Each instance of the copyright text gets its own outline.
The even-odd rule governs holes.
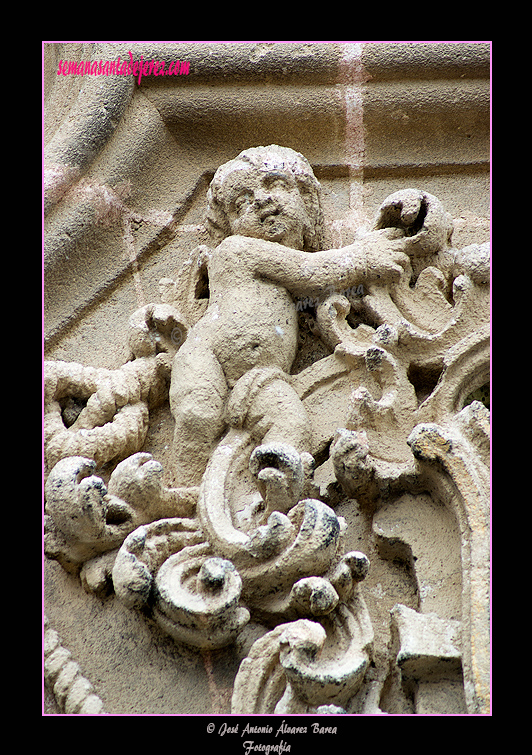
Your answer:
[[[207,726],[207,732],[211,734],[216,733],[219,737],[230,736],[236,736],[241,739],[244,755],[251,755],[256,752],[265,753],[265,755],[278,755],[292,751],[292,745],[295,740],[291,743],[285,740],[285,736],[316,735],[337,735],[337,725],[324,725],[319,722],[312,722],[308,724],[295,726],[288,723],[283,719],[280,724],[255,725],[247,722],[243,727],[240,723],[230,724],[224,722],[218,725],[211,722]],[[263,742],[264,736],[274,738],[274,743]]]

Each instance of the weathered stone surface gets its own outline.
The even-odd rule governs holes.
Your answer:
[[[490,693],[489,562],[489,409],[475,398],[489,396],[489,43],[178,43],[52,44],[45,44],[45,363],[44,367],[45,511],[45,674],[50,712],[72,714],[190,714],[488,714]],[[94,66],[120,56],[126,75],[76,75],[58,61]],[[127,75],[127,62],[142,58],[182,72],[159,76],[161,65]]]

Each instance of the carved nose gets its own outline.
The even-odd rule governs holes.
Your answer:
[[[269,202],[272,202],[273,200],[271,192],[267,187],[262,186],[256,188],[253,195],[255,199],[255,204],[261,207]]]
[[[271,195],[267,192],[262,191],[259,193],[258,191],[255,195],[255,204],[260,208],[265,206],[272,201]]]
[[[261,220],[264,220],[271,215],[275,215],[279,214],[279,208],[271,196],[268,192],[263,191],[255,195],[255,208]]]

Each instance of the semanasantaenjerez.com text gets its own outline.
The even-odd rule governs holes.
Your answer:
[[[139,84],[143,76],[163,76],[188,75],[190,71],[190,61],[174,61],[170,62],[150,60],[144,62],[142,54],[139,61],[134,61],[132,53],[128,51],[129,59],[121,59],[118,55],[117,60],[109,61],[96,61],[92,60],[82,61],[72,61],[60,60],[56,75],[106,75],[123,75],[127,76],[132,75],[137,78]]]

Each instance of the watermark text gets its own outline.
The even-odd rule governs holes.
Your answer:
[[[108,61],[99,60],[75,61],[59,60],[57,75],[98,76],[107,76],[114,75],[133,76],[137,78],[139,85],[143,76],[165,76],[188,75],[190,71],[190,62],[177,60],[172,62],[151,60],[144,60],[142,54],[139,60],[133,60],[133,54],[128,51],[128,59],[121,59],[119,55],[116,60]]]
[[[208,734],[215,734],[219,737],[234,737],[240,740],[243,755],[252,755],[257,752],[267,755],[277,755],[302,750],[298,746],[308,744],[307,736],[321,735],[326,737],[338,735],[338,726],[332,720],[325,723],[313,721],[303,724],[288,722],[284,718],[281,723],[269,724],[258,724],[247,722],[243,725],[239,723],[225,723],[217,724],[213,722],[207,723],[206,730]],[[234,752],[239,752],[237,747]]]
[[[350,298],[355,297],[360,298],[366,293],[362,284],[343,290],[339,291],[333,288],[329,288],[316,297],[309,297],[301,298],[296,301],[296,311],[303,311],[306,309],[315,309],[328,298],[334,294],[343,296],[349,299]]]

